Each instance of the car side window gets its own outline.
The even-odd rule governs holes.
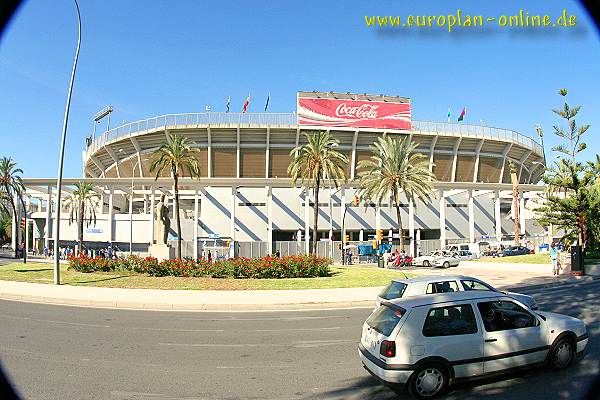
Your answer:
[[[459,291],[458,285],[457,285],[456,281],[443,281],[441,282],[434,282],[428,284],[426,294],[433,294],[440,293],[455,292]]]
[[[493,291],[495,290],[491,287],[483,284],[483,283],[473,280],[461,280],[461,283],[465,291],[473,290],[486,291]]]
[[[467,304],[465,305],[457,305],[433,308],[429,311],[425,320],[422,332],[425,337],[448,336],[455,335],[472,334],[477,333],[478,329],[472,307]]]
[[[514,302],[508,301],[495,301],[491,302],[486,302],[478,303],[478,308],[484,323],[485,330],[489,332],[519,329],[533,327],[539,325],[537,319],[526,310]]]

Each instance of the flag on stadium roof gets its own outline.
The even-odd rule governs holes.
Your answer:
[[[248,105],[249,105],[250,99],[250,94],[249,94],[243,106],[243,111],[241,112],[246,113]]]
[[[227,100],[226,107],[226,112],[227,114],[230,110],[230,104],[231,98],[229,95]]]
[[[461,112],[458,118],[458,122],[463,121],[464,117],[466,114],[466,105]]]
[[[448,124],[450,122],[451,114],[451,110],[452,109],[448,108],[447,119]]]
[[[270,97],[270,93],[269,91],[268,96],[266,102],[264,111],[266,112],[269,104]]]

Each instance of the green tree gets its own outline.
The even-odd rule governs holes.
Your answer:
[[[90,183],[80,181],[75,186],[75,190],[71,193],[70,197],[65,200],[65,207],[70,211],[69,224],[76,221],[78,229],[78,236],[79,252],[81,255],[83,242],[83,232],[84,224],[87,226],[96,224],[96,210],[98,206],[100,198],[94,189],[94,185]]]
[[[358,165],[360,184],[359,195],[368,202],[374,201],[379,206],[385,201],[391,198],[395,207],[399,229],[400,245],[402,249],[404,245],[403,227],[400,209],[402,204],[401,198],[402,192],[413,204],[416,197],[426,203],[430,201],[434,183],[436,179],[434,174],[429,169],[429,162],[428,157],[415,151],[417,144],[408,142],[409,139],[388,135],[384,138],[378,138],[377,142],[371,147],[372,155],[370,159],[361,161]]]
[[[348,162],[347,157],[335,149],[339,144],[338,140],[332,137],[328,131],[320,131],[322,132],[306,133],[304,135],[307,140],[306,144],[298,146],[290,152],[291,161],[288,167],[288,173],[292,179],[292,184],[296,185],[299,180],[302,186],[308,190],[313,189],[314,197],[313,216],[313,241],[312,254],[316,255],[317,246],[319,190],[324,181],[331,181],[338,188],[339,184],[346,181],[345,168]],[[306,197],[305,201],[309,202],[309,196]]]
[[[566,121],[567,129],[560,125],[554,125],[554,134],[561,139],[562,143],[552,148],[561,159],[547,170],[544,177],[544,182],[549,185],[546,203],[537,210],[540,216],[538,220],[543,225],[553,224],[562,229],[565,233],[563,241],[571,243],[576,242],[585,247],[590,241],[597,242],[598,237],[589,237],[595,233],[592,228],[600,213],[600,204],[596,190],[598,166],[593,161],[586,165],[576,160],[577,156],[586,149],[586,143],[582,141],[582,137],[591,125],[578,126],[575,118],[581,109],[580,105],[571,107],[566,100],[568,91],[562,88],[559,93],[565,100],[562,108],[552,110]],[[598,155],[595,162],[599,162]]]
[[[0,190],[3,194],[5,207],[9,206],[13,217],[15,225],[19,223],[16,209],[15,198],[24,205],[21,195],[24,190],[22,179],[20,175],[24,172],[19,168],[17,168],[17,163],[9,157],[2,157],[0,160]],[[16,238],[15,257],[16,257],[19,244],[19,237]]]
[[[177,240],[176,257],[181,259],[181,230],[179,196],[179,178],[185,176],[186,172],[191,177],[200,177],[199,153],[197,149],[191,148],[186,138],[182,136],[174,134],[168,134],[168,138],[166,142],[161,145],[159,149],[154,152],[155,160],[151,163],[150,172],[155,174],[155,180],[158,178],[163,170],[167,170],[171,175],[174,181],[175,197],[175,213],[177,229]]]

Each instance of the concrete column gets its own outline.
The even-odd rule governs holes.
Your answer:
[[[417,229],[416,232],[416,242],[415,249],[416,253],[415,256],[418,256],[419,251],[420,247],[421,233],[421,229]]]
[[[198,231],[199,209],[199,199],[198,192],[196,189],[194,197],[194,217],[193,240],[193,256],[196,261],[198,258]]]
[[[474,203],[473,192],[470,188],[468,191],[468,211],[469,233],[469,242],[474,244],[475,240],[475,232],[474,209]]]
[[[233,241],[237,240],[236,239],[236,223],[235,225],[237,198],[237,187],[232,187],[232,191],[231,208],[230,213],[231,211],[230,226],[230,236]]]
[[[114,221],[113,218],[114,212],[113,205],[114,195],[114,191],[112,187],[109,190],[109,195],[108,216],[108,224],[107,241],[111,244],[113,240],[113,236],[112,234]]]
[[[15,217],[13,214],[11,217],[11,246],[13,250],[15,250],[17,245],[18,225],[15,221]],[[18,218],[18,210],[16,214],[17,216],[17,220]]]
[[[29,244],[29,231],[28,227],[30,222],[29,219],[26,219],[27,223],[25,227],[25,252],[29,252],[30,249]],[[27,196],[25,196],[25,207],[24,214],[27,218],[27,212],[29,208],[30,210],[30,198]]]
[[[310,192],[307,188],[305,191],[305,227],[305,253],[308,254],[310,253],[310,242],[309,238],[310,226]]]
[[[414,206],[414,202],[410,200],[409,201],[409,231],[410,245],[410,249],[409,254],[414,257],[415,255],[415,229]]]
[[[268,185],[266,189],[267,191],[267,214],[268,222],[267,227],[268,243],[268,253],[271,254],[273,253],[273,228],[272,207],[273,209],[272,202],[272,187]]]
[[[150,231],[151,235],[149,241],[150,245],[154,244],[155,230],[155,211],[156,213],[155,206],[155,189],[156,188],[152,187],[150,189],[151,193],[150,198],[150,219],[151,227]]]
[[[520,195],[519,204],[520,231],[521,235],[526,235],[526,228],[525,207],[525,202],[524,195],[521,191]]]
[[[343,241],[346,233],[345,230],[344,217],[346,205],[346,199],[345,195],[346,189],[342,188],[340,192],[340,202],[341,200],[340,207],[340,226],[343,226],[344,230],[345,231],[341,231],[341,236],[340,241],[341,241],[343,245]]]
[[[439,214],[440,236],[440,250],[446,245],[446,224],[445,211],[446,207],[444,195],[444,191],[439,189]]]
[[[359,234],[359,241],[362,242],[364,241],[364,230],[362,229],[360,229]]]
[[[495,227],[495,231],[496,239],[499,243],[500,242],[502,238],[501,209],[500,194],[499,190],[495,190],[494,193],[494,205]]]
[[[376,231],[381,229],[381,208],[380,206],[376,206],[376,220],[375,227]]]
[[[44,247],[49,248],[49,241],[51,233],[52,210],[52,187],[48,186],[47,200],[46,220],[44,236]]]

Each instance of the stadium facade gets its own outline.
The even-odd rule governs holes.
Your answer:
[[[509,161],[516,165],[520,183],[521,231],[529,236],[544,235],[544,230],[533,221],[531,209],[546,187],[537,184],[543,171],[545,160],[543,147],[531,138],[511,130],[461,123],[412,121],[410,100],[402,97],[306,92],[299,92],[297,113],[196,113],[159,116],[119,126],[96,137],[83,152],[83,178],[64,180],[63,194],[68,197],[73,185],[81,180],[92,182],[101,196],[96,223],[84,228],[84,241],[91,247],[112,243],[126,252],[132,242],[132,251],[145,253],[154,239],[156,202],[165,193],[173,217],[173,182],[166,173],[156,180],[150,172],[152,153],[173,134],[184,135],[198,151],[202,176],[198,179],[180,179],[182,234],[185,256],[197,257],[202,246],[235,245],[239,255],[260,255],[278,250],[283,254],[308,251],[313,221],[311,195],[292,185],[287,173],[291,149],[306,142],[304,132],[328,129],[340,142],[339,149],[350,161],[346,168],[348,182],[339,189],[325,185],[319,196],[319,237],[326,255],[336,252],[343,228],[353,241],[367,242],[378,228],[385,232],[385,240],[398,240],[396,214],[389,202],[378,207],[353,204],[357,183],[357,163],[370,157],[370,147],[378,137],[390,135],[407,137],[429,160],[429,168],[438,178],[431,203],[405,201],[402,207],[404,235],[426,251],[454,242],[500,241],[509,237],[514,227]],[[37,251],[52,246],[56,179],[26,178],[28,218],[33,225],[33,237],[29,239]],[[60,212],[62,242],[71,242],[77,239],[76,224],[70,223],[67,209]],[[407,251],[414,252],[416,246],[408,246]],[[175,239],[174,230],[169,237]]]

